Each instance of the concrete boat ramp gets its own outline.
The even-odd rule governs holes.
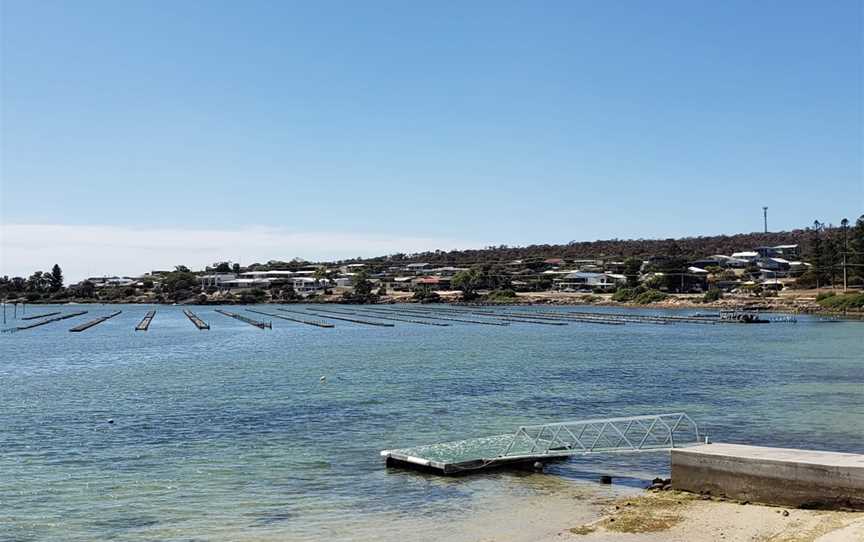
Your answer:
[[[848,453],[716,443],[685,450],[672,450],[672,488],[747,501],[805,508],[864,510],[864,455]]]

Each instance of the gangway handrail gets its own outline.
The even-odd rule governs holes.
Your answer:
[[[410,448],[382,450],[379,454],[385,458],[388,465],[417,466],[445,474],[456,474],[509,465],[560,460],[570,456],[615,453],[653,453],[702,444],[697,424],[683,411],[663,414],[604,418],[519,426],[513,433],[496,435]]]
[[[516,430],[506,446],[496,457],[509,459],[550,454],[561,456],[580,454],[622,452],[654,451],[670,449],[700,443],[698,424],[684,412],[662,414],[580,420],[521,426]],[[676,432],[683,431],[678,428],[685,420],[693,438],[692,444],[686,444],[682,440],[676,445]],[[531,446],[527,451],[516,448],[519,443]],[[573,430],[582,428],[577,434]]]

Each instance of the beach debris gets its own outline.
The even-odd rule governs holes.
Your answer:
[[[657,477],[653,479],[651,484],[649,487],[650,490],[660,491],[661,490],[671,490],[671,479],[665,479]]]
[[[544,464],[542,462],[538,461],[535,461],[533,465],[534,470],[542,472],[544,468]]]
[[[789,511],[787,510],[783,510],[782,512],[782,516],[787,517],[789,516]]]

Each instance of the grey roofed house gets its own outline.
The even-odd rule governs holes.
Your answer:
[[[419,262],[421,263],[417,263],[407,264],[404,268],[405,271],[414,273],[418,275],[426,274],[431,266],[427,263]]]
[[[787,245],[765,246],[757,247],[755,250],[761,257],[776,257],[797,259],[799,256],[799,245],[795,244],[785,244]]]
[[[722,267],[726,261],[717,256],[710,256],[712,257],[703,258],[690,262],[690,265],[701,268],[714,267]]]
[[[749,263],[749,261],[745,259],[741,259],[733,257],[721,255],[717,255],[713,258],[717,258],[724,262],[720,265],[723,267],[730,268],[745,268]]]
[[[467,268],[462,268],[450,266],[446,266],[444,267],[430,269],[429,273],[437,274],[443,276],[451,276],[461,271],[465,271]]]
[[[788,275],[792,265],[787,260],[780,258],[760,258],[757,262],[763,279],[769,279],[789,276]]]
[[[759,258],[759,253],[754,251],[743,251],[741,252],[737,252],[732,254],[732,258],[736,259],[745,260],[749,262],[753,262]]]
[[[760,258],[757,262],[757,264],[760,268],[781,271],[787,271],[791,268],[790,262],[782,258],[770,257],[765,258]]]
[[[749,262],[748,260],[718,254],[696,260],[691,262],[691,265],[702,268],[713,266],[716,266],[726,268],[745,268]]]

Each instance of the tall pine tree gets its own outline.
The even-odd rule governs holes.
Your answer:
[[[850,278],[850,284],[859,285],[864,285],[864,214],[857,219],[854,226],[850,228],[847,233],[848,239],[848,248],[847,257],[848,275]]]
[[[53,292],[57,292],[63,288],[63,276],[62,271],[59,265],[55,264],[52,268],[51,272],[48,278],[50,291]]]

